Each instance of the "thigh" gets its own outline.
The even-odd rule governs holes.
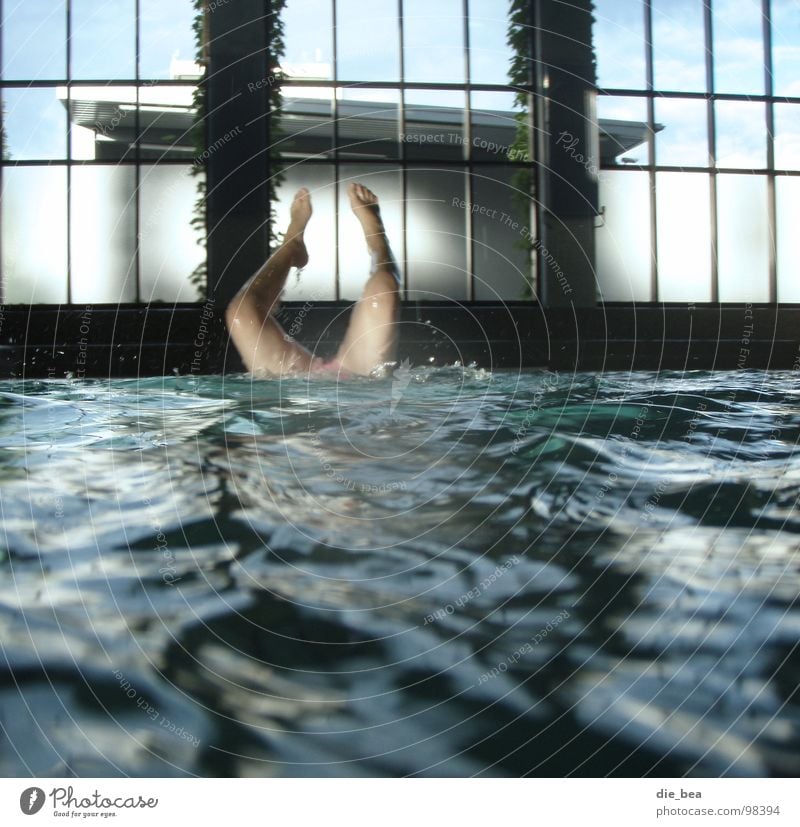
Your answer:
[[[399,298],[396,278],[388,272],[380,271],[370,277],[363,295],[353,308],[345,337],[337,354],[337,360],[345,370],[356,374],[367,375],[378,366],[395,359],[397,344],[397,325],[399,309]]]
[[[310,371],[315,362],[314,357],[306,348],[290,339],[272,316],[263,319],[256,313],[251,313],[243,307],[229,322],[230,335],[248,370],[256,374],[267,374],[280,376]]]

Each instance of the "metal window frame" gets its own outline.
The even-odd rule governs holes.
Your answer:
[[[472,92],[526,92],[534,103],[534,78],[526,85],[473,83],[471,77],[469,0],[462,0],[463,50],[464,81],[460,83],[438,83],[410,82],[406,81],[405,18],[404,0],[397,0],[397,17],[399,48],[399,78],[397,82],[351,81],[339,77],[337,35],[338,1],[331,0],[332,18],[333,81],[306,81],[302,79],[284,79],[282,87],[310,86],[333,89],[332,106],[333,143],[330,157],[302,159],[304,163],[333,165],[336,171],[342,163],[380,165],[396,168],[400,172],[403,228],[407,226],[408,172],[434,167],[460,169],[465,173],[465,196],[471,203],[474,193],[473,171],[482,167],[530,168],[530,163],[502,159],[473,158],[471,139],[473,129]],[[338,133],[338,90],[345,88],[395,89],[399,94],[398,132],[403,133],[406,127],[406,92],[413,90],[458,91],[464,95],[464,135],[462,159],[428,160],[424,158],[408,159],[404,142],[398,141],[398,159],[340,159]],[[135,67],[133,78],[79,80],[72,77],[73,51],[72,41],[73,21],[73,0],[65,0],[66,34],[65,71],[62,78],[27,80],[0,80],[0,89],[51,88],[55,86],[66,86],[68,107],[64,124],[66,135],[66,158],[57,160],[37,159],[10,160],[0,165],[0,186],[4,167],[56,166],[65,168],[67,177],[66,214],[66,281],[67,305],[73,305],[73,260],[72,237],[73,215],[73,167],[107,166],[108,162],[101,159],[85,160],[73,158],[72,132],[68,106],[74,89],[100,85],[136,89],[135,140],[132,152],[115,162],[115,166],[133,166],[135,178],[134,208],[135,236],[135,304],[142,305],[142,261],[140,240],[142,163],[140,125],[142,34],[141,0],[136,0],[134,9]],[[465,223],[466,285],[468,300],[475,298],[474,248],[474,217],[468,212]],[[147,79],[147,86],[196,86],[195,80]],[[335,259],[335,294],[337,301],[341,295],[340,257],[337,244]],[[334,216],[337,240],[340,214],[338,175],[335,175]],[[158,159],[159,166],[186,166],[186,160],[178,158]],[[403,261],[408,261],[408,240],[404,231],[402,242]],[[409,295],[410,286],[407,277],[404,284],[405,298]],[[270,205],[265,205],[265,214],[269,213]],[[0,18],[4,1],[0,0]]]
[[[380,166],[396,169],[400,174],[403,229],[407,228],[408,218],[407,198],[408,190],[408,173],[433,168],[461,169],[465,173],[464,198],[471,204],[474,197],[473,171],[482,167],[502,167],[512,169],[529,169],[531,165],[523,160],[512,161],[505,158],[489,159],[473,157],[472,146],[473,125],[472,92],[528,93],[530,100],[531,115],[534,102],[534,79],[524,85],[473,83],[471,75],[470,8],[469,0],[461,0],[462,32],[462,56],[465,81],[458,83],[433,83],[406,80],[405,19],[405,0],[397,0],[397,27],[399,52],[398,79],[394,81],[353,80],[339,77],[338,56],[338,0],[330,0],[332,27],[332,80],[295,78],[284,78],[278,83],[283,91],[298,88],[331,89],[333,145],[325,154],[298,159],[299,164],[332,166],[334,170],[334,223],[337,240],[341,218],[338,168],[342,165]],[[396,91],[398,95],[398,150],[396,158],[377,159],[355,158],[341,159],[338,130],[338,93],[344,89],[368,89]],[[446,159],[408,158],[406,143],[399,138],[406,130],[406,94],[410,91],[447,91],[464,93],[463,157]],[[474,237],[475,233],[474,216],[468,211],[465,222],[465,277],[467,301],[474,301],[476,292]],[[340,257],[337,243],[335,259],[335,296],[338,301],[341,297]],[[407,268],[403,280],[403,298],[408,299],[413,287]],[[402,262],[408,262],[408,233],[402,233]]]
[[[800,170],[775,169],[775,104],[780,103],[800,105],[800,97],[775,96],[773,80],[772,27],[772,0],[761,0],[764,94],[717,93],[714,87],[713,0],[703,0],[706,86],[705,92],[685,92],[654,87],[653,0],[643,0],[646,81],[644,89],[598,88],[598,95],[637,98],[646,100],[648,132],[648,163],[620,166],[603,164],[603,170],[648,172],[650,187],[650,223],[652,246],[650,285],[651,301],[659,300],[657,173],[679,172],[709,176],[712,294],[711,302],[719,301],[719,263],[717,209],[717,179],[720,174],[762,175],[766,180],[769,242],[769,302],[778,302],[776,177],[800,176]],[[525,161],[474,158],[471,151],[473,91],[528,93],[532,121],[538,123],[534,108],[538,105],[536,61],[532,59],[532,76],[526,85],[472,83],[469,0],[462,0],[464,83],[424,83],[406,81],[404,0],[396,0],[399,47],[399,81],[349,81],[339,77],[336,28],[338,0],[331,0],[332,15],[333,81],[284,79],[283,88],[309,86],[332,89],[332,122],[334,133],[331,157],[303,159],[302,163],[333,165],[336,171],[342,163],[391,166],[400,171],[403,227],[407,226],[408,171],[436,166],[463,170],[466,174],[465,195],[471,202],[473,195],[473,172],[482,167],[531,168]],[[406,127],[406,92],[412,90],[456,91],[464,94],[464,158],[440,160],[408,159],[405,144],[399,140],[397,159],[340,159],[338,133],[338,90],[345,88],[395,89],[399,94],[398,129],[402,134]],[[134,87],[136,91],[136,136],[132,153],[116,163],[135,166],[135,209],[136,239],[135,254],[136,304],[141,304],[142,270],[139,234],[141,223],[141,140],[140,129],[141,51],[142,39],[141,0],[135,0],[135,78],[79,80],[72,78],[72,46],[73,10],[71,0],[65,0],[66,45],[64,78],[25,80],[0,80],[0,90],[47,88],[66,84],[68,103],[75,89],[85,86]],[[705,100],[707,108],[709,165],[689,168],[658,164],[655,149],[655,98]],[[719,167],[716,162],[717,130],[715,107],[716,101],[743,101],[764,103],[767,135],[767,160],[765,168]],[[107,166],[104,160],[73,160],[71,123],[67,113],[65,120],[67,158],[54,161],[39,159],[3,161],[0,165],[0,187],[6,167],[64,166],[67,180],[67,304],[73,304],[72,239],[72,198],[73,168],[79,166]],[[475,295],[474,252],[474,218],[469,214],[465,225],[467,295],[471,301]],[[196,80],[148,79],[147,85],[196,86]],[[340,215],[338,175],[335,179],[334,216],[338,238]],[[340,260],[337,246],[335,265],[335,296],[340,299]],[[158,165],[186,166],[186,159],[159,159]],[[403,261],[408,259],[407,233],[402,234]],[[532,58],[536,53],[536,26],[531,27]],[[541,210],[536,210],[535,222],[541,239]],[[0,41],[0,66],[3,60],[3,45]],[[539,4],[530,2],[531,15]],[[408,299],[409,284],[406,278],[404,289]],[[0,19],[6,5],[0,0]],[[0,111],[0,128],[5,124]]]
[[[149,79],[144,81],[141,74],[142,28],[141,0],[134,0],[134,77],[125,79],[95,79],[79,80],[72,77],[73,51],[73,0],[65,0],[64,14],[65,30],[65,62],[63,76],[58,78],[8,80],[0,76],[0,92],[9,89],[51,89],[59,86],[67,88],[67,108],[64,119],[66,153],[64,158],[52,159],[11,159],[0,162],[0,189],[3,184],[4,168],[24,168],[47,167],[63,168],[66,173],[66,306],[73,306],[73,244],[72,239],[73,217],[72,193],[73,189],[73,169],[77,167],[109,167],[109,162],[101,159],[85,160],[73,158],[73,138],[69,111],[74,89],[99,86],[135,88],[134,138],[133,151],[113,163],[115,167],[133,166],[134,170],[134,194],[133,199],[135,240],[133,270],[135,278],[135,298],[132,304],[143,305],[142,296],[142,269],[140,240],[141,220],[141,191],[142,171],[141,142],[140,91],[143,86],[196,87],[196,80]],[[151,162],[167,166],[187,166],[187,160],[179,158],[162,158]],[[0,37],[0,68],[4,60],[3,45],[4,38]],[[0,282],[0,304],[4,301],[5,282]],[[0,0],[0,20],[3,19],[5,0]],[[5,126],[2,111],[0,107],[0,129]],[[0,231],[0,262],[2,259],[2,235]]]
[[[687,92],[654,87],[653,0],[643,0],[646,79],[644,89],[599,87],[599,96],[645,99],[647,109],[648,141],[648,163],[624,165],[602,164],[601,169],[605,171],[648,172],[650,187],[650,229],[652,242],[650,300],[659,301],[657,172],[674,172],[705,175],[709,178],[711,281],[711,304],[719,302],[719,268],[717,179],[720,174],[754,175],[764,177],[767,185],[768,252],[768,302],[778,304],[776,177],[800,177],[800,170],[775,169],[775,149],[774,106],[778,103],[800,105],[800,97],[774,95],[773,72],[771,0],[761,0],[762,26],[762,59],[764,70],[764,94],[719,93],[715,90],[713,27],[714,0],[703,0],[706,92]],[[657,163],[655,148],[655,99],[678,99],[706,101],[709,161],[706,166],[684,167]],[[717,101],[764,103],[767,153],[766,166],[761,168],[722,167],[717,164],[717,129],[715,105]]]

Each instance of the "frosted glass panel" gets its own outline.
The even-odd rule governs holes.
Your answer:
[[[456,160],[464,158],[469,149],[464,142],[465,94],[461,92],[410,90],[405,93],[405,113],[406,125],[404,138],[406,157],[410,159],[443,159]]]
[[[486,208],[484,212],[476,212],[473,222],[473,258],[475,281],[475,299],[480,300],[519,300],[530,296],[530,275],[529,256],[525,249],[530,245],[531,228],[530,199],[516,189],[515,182],[519,175],[518,171],[500,167],[482,167],[474,170],[472,175],[473,203]]]
[[[764,104],[738,101],[717,101],[715,105],[717,142],[716,153],[716,163],[718,167],[766,168],[766,125]]]
[[[657,197],[658,301],[710,301],[712,292],[711,279],[711,258],[709,180],[707,174],[657,173]]]
[[[774,104],[774,115],[775,137],[774,145],[775,163],[775,169],[800,170],[800,107],[796,104]]]
[[[593,29],[597,61],[598,85],[602,88],[646,89],[645,58],[644,3],[639,0],[596,0],[594,14],[595,20]]]
[[[410,82],[445,83],[464,83],[464,25],[462,0],[438,0],[434,3],[429,0],[404,0],[404,38],[405,80]]]
[[[723,175],[717,175],[718,265],[719,300],[735,302],[744,301],[769,302],[769,239],[766,177],[754,175]]]
[[[340,80],[398,81],[400,68],[398,4],[396,0],[371,0],[367,3],[362,0],[337,0],[337,73]]]
[[[649,135],[646,100],[642,98],[607,96],[598,96],[597,103],[601,163],[606,164],[647,164],[649,150],[647,140]],[[578,152],[578,148],[567,150],[569,142],[560,144],[564,151]]]
[[[279,201],[275,204],[276,228],[281,233],[285,232],[289,219],[289,210],[295,191],[304,186],[310,189],[314,213],[305,233],[310,260],[300,276],[293,270],[285,286],[284,297],[287,301],[294,300],[328,301],[335,299],[335,260],[336,250],[334,200],[334,175],[332,165],[306,165],[301,167],[287,167],[284,174],[284,180],[278,191]]]
[[[772,30],[773,72],[774,95],[800,97],[800,27],[800,11],[797,0],[772,0],[771,5]]]
[[[67,146],[66,138],[67,118],[66,108],[57,98],[54,88],[4,89],[2,95],[6,144],[5,158],[16,160],[41,159],[65,159]]]
[[[650,194],[649,177],[647,173],[630,171],[603,171],[600,176],[599,189],[599,203],[604,212],[602,226],[596,231],[597,278],[600,297],[605,301],[650,301],[654,298],[651,293],[651,276],[652,244],[650,224]]]
[[[72,261],[72,297],[74,302],[114,303],[135,301],[137,296],[136,281],[135,171],[132,167],[118,166],[75,166],[72,172],[71,206],[72,210],[71,245]]]
[[[62,79],[66,77],[66,0],[24,0],[24,2],[6,2],[2,4],[3,16],[0,32],[2,39],[2,71],[4,80],[28,80]]]
[[[407,270],[408,298],[412,300],[436,300],[446,297],[464,300],[467,296],[466,249],[466,209],[464,205],[466,189],[464,173],[460,170],[409,170],[407,181],[407,243],[408,255]]]
[[[800,226],[800,177],[780,177],[776,179],[777,251],[777,267],[778,301],[789,302],[800,302],[800,246],[797,242],[797,233]]]
[[[762,0],[714,0],[712,5],[713,15],[714,80],[716,92],[764,94],[764,55],[762,25]]]
[[[203,235],[190,225],[195,215],[195,206],[198,196],[198,177],[192,176],[189,167],[143,165],[141,171],[140,210],[141,301],[188,302],[198,300],[198,289],[189,282],[190,275],[202,261],[205,254],[198,242]]]
[[[396,259],[402,270],[403,240],[402,195],[400,170],[361,164],[356,165],[341,165],[339,171],[340,192],[339,209],[340,213],[339,238],[340,293],[343,299],[355,300],[360,296],[369,272],[371,262],[361,226],[351,211],[346,187],[353,182],[359,182],[373,190],[380,200],[381,212],[389,240]]]
[[[72,77],[77,80],[106,78],[114,80],[135,78],[135,55],[136,37],[135,4],[129,0],[104,0],[98,3],[87,0],[72,0]]]
[[[508,84],[511,51],[506,41],[509,23],[508,14],[508,4],[503,2],[499,3],[495,0],[470,0],[469,5],[470,23],[469,27],[470,39],[470,65],[471,81],[475,83]]]
[[[285,72],[291,76],[302,78],[333,79],[332,20],[332,0],[289,0],[281,14],[284,27],[285,54],[281,63]]]
[[[706,91],[705,48],[705,31],[702,0],[652,0],[653,26],[654,88],[673,91]]]
[[[67,299],[67,176],[65,167],[48,166],[44,167],[10,167],[3,170],[2,213],[2,267],[4,300],[8,303],[64,303]]]
[[[704,100],[669,99],[657,99],[655,103],[656,145],[656,164],[663,165],[690,167],[705,167],[709,164],[707,118],[707,106]]]
[[[193,30],[193,22],[197,13],[194,8],[194,0],[140,0],[141,28],[140,48],[141,52],[140,70],[142,78],[174,79],[177,74],[185,74],[191,72],[191,67],[185,64],[194,62],[196,55],[195,37]]]

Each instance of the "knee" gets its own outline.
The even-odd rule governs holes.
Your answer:
[[[227,306],[224,313],[224,317],[226,325],[229,331],[233,329],[234,326],[240,318],[242,309],[242,299],[237,295]]]
[[[227,328],[231,332],[242,326],[250,326],[252,322],[257,316],[257,309],[251,299],[246,294],[238,293],[230,302],[225,309],[224,316]]]

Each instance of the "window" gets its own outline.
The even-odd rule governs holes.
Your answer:
[[[492,0],[402,0],[374,0],[368,4],[354,0],[290,0],[284,13],[285,43],[281,152],[285,171],[277,209],[279,230],[285,225],[292,192],[300,186],[311,188],[316,212],[306,236],[312,258],[301,279],[287,288],[287,299],[356,299],[362,290],[368,264],[363,239],[346,201],[346,186],[359,180],[379,194],[389,237],[404,265],[404,296],[412,300],[521,299],[531,294],[531,278],[526,230],[531,226],[530,199],[520,188],[518,173],[526,168],[527,153],[515,150],[523,110],[509,78],[511,52],[507,42],[509,3]]]
[[[191,275],[203,262],[202,239],[192,224],[198,188],[192,132],[194,120],[193,95],[201,69],[194,63],[194,0],[106,0],[99,4],[86,0],[27,0],[15,3],[1,2],[2,48],[0,91],[3,117],[2,212],[2,300],[8,303],[102,303],[198,300],[199,290]]]
[[[312,188],[316,214],[306,235],[312,258],[301,278],[287,286],[287,299],[348,300],[359,296],[367,267],[363,241],[347,204],[346,185],[358,179],[377,191],[395,253],[404,263],[404,295],[409,300],[513,300],[538,296],[534,265],[559,268],[554,278],[584,283],[584,304],[598,296],[609,301],[798,301],[793,220],[800,212],[800,92],[797,57],[800,28],[796,0],[595,0],[593,34],[599,94],[593,114],[593,77],[554,103],[543,63],[512,52],[508,39],[510,13],[526,4],[509,0],[288,0],[283,13],[286,51],[277,77],[284,99],[272,151],[282,158],[283,178],[275,207],[278,231],[284,228],[292,193],[301,184]],[[202,157],[209,163],[209,208],[218,222],[242,191],[219,186],[247,155],[246,184],[269,177],[269,161],[259,166],[262,143],[251,134],[227,155],[196,147],[194,94],[203,70],[195,62],[194,22],[198,13],[218,23],[225,13],[228,52],[265,55],[266,38],[254,33],[245,50],[242,30],[251,32],[264,6],[255,0],[200,7],[198,0],[28,0],[21,4],[1,0],[0,109],[2,116],[1,300],[10,303],[198,301],[206,255],[197,208]],[[252,194],[249,220],[209,235],[209,258],[223,298],[266,249],[267,196]],[[530,14],[544,14],[539,49],[565,63],[554,68],[563,81],[580,46],[551,26],[590,5],[555,1],[530,4]],[[210,146],[222,146],[237,123],[265,122],[266,104],[243,92],[249,104],[218,108]],[[575,115],[567,132],[581,135],[582,154],[556,143],[555,111]],[[539,152],[549,151],[549,179],[533,181],[534,138]],[[510,74],[513,58],[532,69],[522,84]],[[235,253],[257,234],[261,246],[237,262]],[[573,302],[572,288],[559,298]]]
[[[597,234],[597,274],[600,294],[605,300],[758,302],[797,301],[795,245],[789,241],[791,217],[799,212],[797,177],[800,167],[800,88],[797,81],[797,45],[800,40],[800,20],[794,0],[596,0],[594,32],[600,92],[598,110],[601,135],[600,203],[603,216]]]

